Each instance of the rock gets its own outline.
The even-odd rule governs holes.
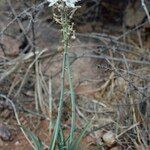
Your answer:
[[[12,135],[7,127],[2,124],[0,124],[0,138],[4,141],[8,141],[12,140]]]
[[[19,54],[19,48],[20,42],[19,41],[8,36],[3,35],[1,39],[0,40],[1,47],[0,48],[0,54],[8,56],[15,56]]]
[[[140,1],[137,1],[134,3],[129,4],[125,11],[124,20],[124,22],[125,26],[130,27],[134,27],[138,25],[142,22],[146,15],[144,10],[142,6]]]
[[[115,142],[115,134],[110,131],[109,131],[105,133],[104,134],[102,137],[103,140],[105,144],[109,147],[111,147]]]

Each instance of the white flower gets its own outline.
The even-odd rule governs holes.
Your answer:
[[[59,1],[60,0],[47,0],[49,3],[49,7],[53,6],[53,5]]]
[[[50,7],[57,3],[58,2],[64,1],[68,7],[73,8],[75,8],[75,3],[79,1],[80,0],[46,0],[50,3],[49,6]]]
[[[79,1],[77,0],[63,0],[66,4],[68,7],[74,8],[75,7],[75,3]]]

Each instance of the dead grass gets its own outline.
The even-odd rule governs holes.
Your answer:
[[[150,67],[150,56],[149,47],[145,47],[149,41],[144,41],[142,35],[143,33],[141,29],[135,30],[134,29],[129,32],[118,36],[114,35],[92,33],[88,34],[77,34],[76,40],[72,42],[70,57],[72,58],[72,63],[74,78],[75,90],[77,94],[77,103],[76,107],[77,117],[77,125],[79,132],[92,118],[93,120],[92,126],[88,129],[86,138],[87,138],[83,145],[87,142],[91,142],[90,146],[100,149],[110,149],[114,148],[119,149],[127,149],[148,150],[149,148],[150,131],[149,127],[150,121]],[[44,121],[48,123],[52,116],[56,117],[57,111],[58,101],[60,90],[60,78],[62,55],[62,51],[59,49],[61,45],[58,41],[54,41],[52,47],[49,45],[45,45],[45,41],[42,36],[51,41],[51,38],[48,39],[47,35],[40,33],[42,35],[40,41],[42,44],[37,43],[35,52],[21,53],[19,51],[13,56],[8,53],[12,53],[9,41],[2,43],[7,47],[8,45],[7,54],[3,53],[6,49],[0,48],[0,93],[12,98],[16,106],[19,117],[26,116],[28,121],[27,126],[32,128],[40,137],[44,139],[48,132],[48,128],[44,129],[42,136],[39,130],[38,126],[32,126],[34,121],[37,119],[40,125],[44,123],[40,119],[45,119]],[[68,123],[70,119],[70,104],[68,100],[69,93],[66,92],[64,100],[65,101],[63,119],[63,128],[67,133],[70,129],[70,124]],[[102,140],[104,134],[109,131],[111,131],[115,136],[115,141],[113,144],[109,145]],[[50,94],[53,101],[53,112],[49,112],[49,98]],[[60,33],[57,29],[54,31],[54,27],[44,27],[48,30],[50,28],[59,36],[55,38],[59,40]],[[29,119],[32,115],[38,117],[35,119]],[[68,90],[68,82],[66,81],[65,89]],[[28,110],[28,115],[23,114]],[[27,36],[32,37],[31,32]],[[23,36],[21,32],[19,36]],[[145,29],[143,24],[142,28]],[[21,111],[25,112],[20,114]],[[4,101],[2,98],[0,101]],[[122,39],[123,36],[125,40]],[[40,128],[44,126],[43,124]]]

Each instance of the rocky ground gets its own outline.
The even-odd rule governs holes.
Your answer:
[[[79,130],[83,128],[87,122],[94,118],[91,128],[88,131],[88,135],[83,139],[82,143],[85,149],[101,148],[104,149],[148,149],[149,143],[150,130],[148,125],[150,120],[150,114],[148,110],[150,109],[150,27],[145,12],[138,0],[131,2],[116,0],[110,3],[108,0],[96,1],[82,1],[79,5],[83,6],[77,11],[73,20],[75,22],[76,38],[71,41],[69,56],[72,64],[72,70],[77,102],[76,108],[77,114],[77,126]],[[11,1],[0,1],[0,149],[21,150],[32,149],[19,128],[14,109],[8,100],[12,101],[15,106],[21,124],[29,129],[43,140],[47,144],[49,144],[50,134],[48,131],[49,125],[49,110],[48,105],[49,91],[48,84],[51,80],[52,88],[52,94],[54,102],[54,116],[57,116],[57,108],[60,89],[60,75],[62,63],[62,43],[60,26],[53,21],[52,10],[47,8],[47,4],[39,1]],[[63,123],[64,131],[67,135],[70,129],[70,113],[71,109],[69,100],[68,83],[67,80],[65,85],[66,93],[64,100],[64,106]],[[41,109],[40,113],[36,113],[35,99],[42,99]],[[111,139],[110,144],[105,138],[106,134],[116,136],[117,140]],[[35,52],[39,59],[35,62]],[[148,9],[150,4],[146,2]],[[86,143],[90,143],[87,148]],[[37,87],[40,83],[40,88]]]

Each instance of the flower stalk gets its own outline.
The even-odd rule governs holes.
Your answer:
[[[61,120],[63,103],[64,91],[65,75],[67,75],[67,78],[69,82],[70,93],[71,99],[71,107],[72,111],[71,116],[71,129],[69,137],[69,143],[71,144],[73,141],[74,140],[75,124],[76,117],[75,108],[76,103],[75,102],[75,94],[74,90],[72,73],[69,58],[69,54],[68,56],[70,38],[72,33],[73,32],[71,23],[70,22],[70,13],[67,12],[70,11],[68,8],[67,2],[69,1],[64,2],[60,1],[62,2],[58,5],[58,13],[59,11],[61,15],[61,19],[60,22],[62,27],[63,41],[63,45],[64,49],[63,56],[62,70],[61,77],[61,90],[58,109],[58,114],[54,131],[50,146],[50,149],[53,150],[54,150],[56,145],[56,141],[58,140],[59,133],[61,129]],[[54,2],[52,3],[54,4],[60,2],[59,0]],[[75,2],[75,0],[73,4],[73,5],[70,6],[74,6]]]

